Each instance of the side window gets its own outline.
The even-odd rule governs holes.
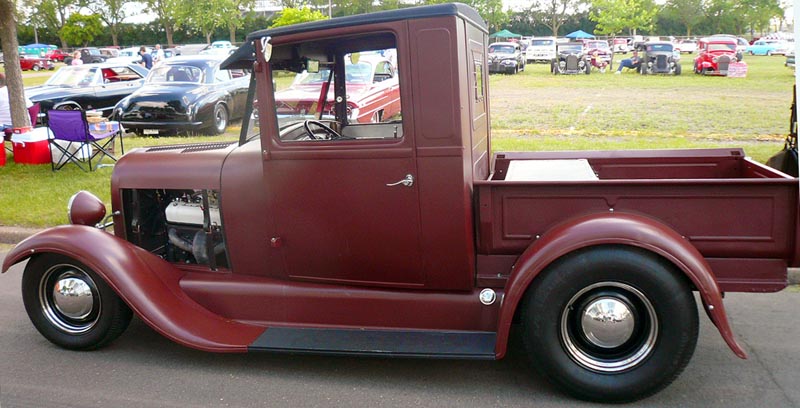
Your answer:
[[[484,99],[483,71],[483,64],[482,60],[474,60],[474,87],[475,103],[482,103]]]
[[[396,49],[381,49],[349,54],[345,56],[345,70],[347,81],[348,125],[359,125],[385,123],[398,123],[402,117],[400,98],[400,87],[399,80],[395,74],[394,57],[396,53]],[[374,137],[383,137],[376,133]],[[357,135],[363,135],[359,131]],[[364,133],[364,137],[370,137]]]

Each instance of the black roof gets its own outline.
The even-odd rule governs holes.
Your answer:
[[[446,16],[458,16],[484,32],[488,34],[488,29],[484,21],[475,9],[465,4],[459,3],[449,3],[426,6],[414,7],[341,17],[274,28],[257,31],[248,35],[244,44],[220,65],[222,69],[249,68],[255,60],[253,41],[265,37],[274,37],[337,28],[395,21]]]

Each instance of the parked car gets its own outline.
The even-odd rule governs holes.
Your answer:
[[[694,60],[693,66],[695,74],[727,76],[728,72],[728,68],[731,63],[738,61],[736,54],[736,49],[737,45],[734,39],[722,37],[711,37],[702,39],[698,43],[698,55]]]
[[[785,65],[787,67],[794,68],[795,66],[795,50],[793,49],[786,54],[786,58]]]
[[[43,70],[52,70],[55,68],[55,64],[49,59],[30,54],[20,54],[19,58],[20,66],[23,71],[30,70],[36,71]]]
[[[141,57],[139,54],[140,47],[128,47],[118,51],[118,56],[106,60],[107,62],[116,63],[137,63],[141,61]],[[152,50],[148,47],[145,47],[147,53],[151,53]]]
[[[675,45],[675,48],[681,53],[695,53],[697,50],[697,41],[692,39],[686,39],[678,41]]]
[[[526,62],[550,62],[556,55],[557,42],[555,37],[536,37],[531,39],[529,44],[525,51],[526,57]]]
[[[60,49],[56,49],[48,52],[45,56],[51,60],[54,61],[58,61],[63,62],[66,57],[70,56],[70,54],[65,52]]]
[[[671,42],[658,41],[660,42],[648,42],[644,44],[641,59],[642,62],[639,68],[639,72],[643,75],[650,74],[664,74],[681,75],[680,52],[676,50]]]
[[[205,131],[216,134],[223,133],[231,120],[243,115],[250,75],[241,70],[232,71],[219,69],[221,59],[214,56],[186,56],[166,59],[150,71],[143,87],[118,102],[114,110],[114,116],[127,129],[143,135],[159,135],[180,133],[190,131]]]
[[[747,48],[747,52],[751,55],[762,55],[770,56],[778,54],[785,55],[789,51],[789,47],[788,43],[782,40],[777,40],[763,39],[755,42]]]
[[[120,49],[118,48],[99,48],[98,50],[106,59],[113,58],[119,56],[119,53]]]
[[[611,48],[614,53],[618,53],[627,54],[631,49],[630,47],[631,39],[622,37],[618,37],[611,40]]]
[[[488,64],[490,73],[500,73],[515,74],[525,69],[526,57],[523,55],[519,44],[515,42],[495,42],[488,46]]]
[[[112,109],[119,100],[131,93],[142,85],[148,70],[138,65],[130,64],[122,64],[102,63],[86,65],[70,65],[62,67],[57,71],[41,86],[30,87],[25,89],[26,96],[34,103],[40,103],[41,112],[45,112],[55,105],[78,107],[85,110],[99,110],[106,116],[110,115]]]
[[[199,52],[202,55],[228,55],[234,52],[237,48],[229,41],[214,41],[205,49]]]
[[[107,57],[102,54],[98,48],[89,47],[87,48],[80,48],[76,51],[80,51],[81,55],[81,59],[84,64],[88,64],[101,63],[106,61]],[[64,61],[67,65],[71,64],[73,58],[70,56],[66,56]]]
[[[584,51],[594,59],[592,60],[598,60],[601,64],[604,63],[610,67],[613,66],[613,59],[614,53],[606,40],[584,40]]]
[[[591,71],[590,55],[586,54],[584,47],[582,42],[569,42],[567,43],[559,43],[557,49],[557,56],[551,62],[551,73],[556,74],[578,74],[582,73],[589,75]]]
[[[397,115],[401,112],[399,78],[391,60],[379,54],[363,55],[355,63],[350,60],[350,56],[345,56],[345,65],[347,97],[347,112],[348,120],[353,123],[377,123],[395,120]],[[325,85],[331,77],[330,68],[326,67],[314,73],[304,71],[298,74],[289,88],[275,93],[276,108],[281,122],[286,122],[316,118],[331,119],[335,117],[334,106],[335,106],[333,86]],[[324,105],[318,105],[322,88],[327,87],[328,91]]]

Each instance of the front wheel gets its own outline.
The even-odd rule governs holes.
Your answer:
[[[38,331],[51,342],[61,347],[76,350],[88,350],[100,348],[110,343],[125,331],[132,317],[132,312],[110,287],[93,271],[83,264],[69,257],[53,254],[42,254],[31,259],[25,269],[22,281],[22,290],[23,300],[28,316]]]
[[[535,368],[558,386],[578,398],[595,401],[631,401],[646,397],[669,385],[687,365],[694,351],[698,334],[698,314],[691,288],[683,275],[667,262],[646,251],[629,247],[605,246],[585,249],[569,255],[557,261],[541,274],[526,292],[521,311],[525,346]]]

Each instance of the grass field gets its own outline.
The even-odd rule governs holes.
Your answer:
[[[762,162],[781,148],[787,131],[794,71],[783,66],[783,57],[745,57],[750,69],[746,78],[703,77],[691,73],[691,55],[683,57],[683,76],[642,76],[631,71],[618,75],[593,72],[589,75],[553,76],[546,64],[528,65],[525,71],[517,75],[492,75],[490,79],[491,116],[494,151],[525,150],[587,150],[721,147],[744,147],[747,154]],[[83,172],[71,165],[54,174],[48,165],[16,165],[8,154],[6,167],[0,167],[0,224],[39,227],[66,223],[66,202],[73,193],[81,189],[93,192],[109,204],[110,177],[112,169],[106,168],[90,173]],[[173,137],[149,138],[125,135],[126,151],[138,147],[199,141],[236,140],[240,129],[232,126],[225,135],[217,137]],[[47,75],[25,73],[24,78],[27,87],[45,81]],[[279,84],[286,84],[291,78],[279,77]]]

